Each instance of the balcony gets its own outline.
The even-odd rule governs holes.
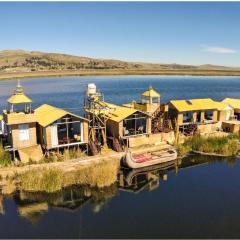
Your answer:
[[[34,113],[16,112],[8,112],[4,110],[3,112],[3,116],[4,122],[8,125],[21,124],[28,123],[32,123],[37,121],[36,117]]]

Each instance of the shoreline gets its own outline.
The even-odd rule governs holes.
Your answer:
[[[83,70],[81,71],[51,71],[29,72],[7,73],[0,73],[0,80],[10,80],[24,78],[31,78],[54,77],[77,76],[126,76],[130,75],[134,76],[155,75],[164,76],[162,75],[173,76],[230,76],[228,77],[235,76],[240,76],[240,71],[220,70],[193,70],[195,71],[187,70],[173,70],[169,71],[163,70],[125,70],[121,71],[117,70]]]

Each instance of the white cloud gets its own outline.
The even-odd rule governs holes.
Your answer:
[[[205,51],[213,53],[228,54],[232,54],[238,52],[234,49],[227,48],[221,47],[205,47],[204,50]]]

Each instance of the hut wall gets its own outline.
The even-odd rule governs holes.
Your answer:
[[[142,136],[137,136],[128,138],[129,146],[130,147],[137,147],[143,145],[149,144],[149,138],[145,135],[140,135]]]
[[[152,128],[151,119],[149,118],[147,118],[147,133],[150,134],[151,134],[151,126]]]
[[[51,131],[51,125],[50,125],[46,127],[42,130],[45,131],[46,141],[46,145],[47,149],[48,149],[52,148],[52,144]]]
[[[37,144],[36,131],[36,123],[28,123],[29,139],[30,140],[20,140],[19,135],[20,134],[19,130],[19,126],[18,124],[14,125],[11,125],[12,133],[12,144],[13,148],[18,149],[19,149],[32,146]]]
[[[202,123],[205,119],[205,112],[203,111],[201,111],[201,121]]]
[[[164,142],[168,142],[172,144],[174,143],[175,139],[174,131],[170,131],[172,132],[166,133],[161,132],[163,133],[152,134],[148,136],[146,135],[144,135],[132,137],[129,138],[129,147],[137,147],[143,145],[149,145],[147,144],[154,145],[158,145]]]
[[[107,136],[111,136],[111,137],[113,136],[119,138],[117,137],[122,137],[123,135],[123,122],[121,121],[120,123],[113,121],[109,119],[107,122],[106,126],[107,128]]]
[[[193,122],[196,122],[197,120],[197,112],[193,112]]]
[[[201,133],[210,133],[215,131],[221,127],[221,123],[219,122],[215,123],[203,124],[198,125],[198,131]]]
[[[89,123],[87,121],[83,121],[83,130],[84,142],[87,143],[89,142]]]
[[[227,122],[222,122],[222,128],[226,131],[232,133],[240,133],[240,125],[238,124]]]
[[[218,112],[219,111],[215,110],[213,112],[213,121],[218,121]]]
[[[226,120],[226,111],[218,111],[218,121],[222,121]]]
[[[179,126],[183,124],[183,113],[178,113],[177,120],[178,127]]]
[[[134,103],[134,108],[141,111],[146,112],[154,113],[160,106],[160,104],[152,103],[154,104],[144,103]]]

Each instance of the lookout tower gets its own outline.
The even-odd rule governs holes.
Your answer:
[[[32,112],[31,107],[32,100],[27,96],[24,94],[24,90],[20,83],[20,81],[19,79],[15,90],[14,91],[13,95],[7,100],[8,104],[8,109],[7,109],[9,113],[17,112],[30,113]]]
[[[37,122],[35,114],[31,107],[32,100],[24,94],[24,90],[19,81],[18,81],[17,85],[14,91],[12,96],[7,100],[8,105],[6,110],[3,111],[3,119],[6,126],[7,136],[7,147],[14,152],[17,150],[22,149],[28,147],[34,146],[37,144],[36,133],[36,122]]]
[[[160,105],[160,95],[155,89],[154,90],[152,86],[150,86],[149,89],[142,93],[141,98],[141,102],[144,104],[155,104]]]

